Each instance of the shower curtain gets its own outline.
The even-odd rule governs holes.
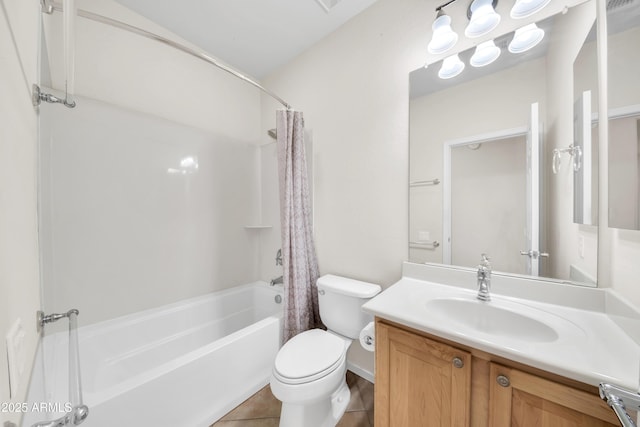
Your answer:
[[[283,270],[284,292],[285,296],[284,309],[284,337],[285,341],[303,331],[322,326],[319,313],[316,281],[319,275],[317,261],[311,227],[311,213],[304,142],[304,121],[302,112],[287,110],[281,110],[276,112],[277,126],[278,160]]]

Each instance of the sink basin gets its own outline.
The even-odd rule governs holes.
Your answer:
[[[439,298],[427,301],[426,307],[431,316],[435,316],[443,321],[454,323],[472,330],[487,334],[538,343],[556,341],[559,336],[556,330],[547,324],[533,317],[549,317],[550,313],[542,312],[523,304],[500,302],[495,301],[485,302],[474,299],[452,298]]]

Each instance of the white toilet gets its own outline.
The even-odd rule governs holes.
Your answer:
[[[373,319],[361,310],[362,305],[381,291],[381,286],[332,275],[326,275],[319,278],[317,282],[320,316],[328,331],[317,329],[306,331],[290,339],[277,354],[270,381],[271,389],[275,397],[282,401],[280,427],[334,427],[343,415],[350,400],[350,392],[346,382],[346,353],[353,340],[358,338],[360,331]]]

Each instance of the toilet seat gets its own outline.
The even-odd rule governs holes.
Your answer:
[[[346,355],[344,339],[320,329],[314,329],[302,333],[292,338],[281,348],[276,358],[273,373],[276,378],[284,383],[291,384],[301,384],[313,381],[328,375],[344,363]]]

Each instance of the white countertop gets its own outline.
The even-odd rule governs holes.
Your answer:
[[[532,342],[524,335],[499,336],[466,327],[455,320],[455,314],[451,314],[453,321],[443,321],[443,314],[427,306],[427,302],[442,298],[475,301],[477,291],[471,288],[476,283],[472,280],[469,288],[439,283],[405,276],[398,282],[365,304],[363,310],[376,316],[455,342],[585,383],[597,386],[603,381],[640,392],[640,345],[621,328],[604,309],[605,303],[601,304],[603,310],[598,310],[598,304],[589,303],[587,308],[582,308],[575,302],[586,291],[575,286],[576,298],[569,304],[547,302],[550,298],[547,294],[543,301],[519,298],[492,292],[492,302],[477,304],[494,304],[533,317],[559,331],[559,337],[555,339]],[[601,296],[593,297],[607,299],[603,290],[592,289]],[[638,319],[634,318],[630,320],[635,328]],[[566,286],[560,291],[565,294],[562,299],[566,299]],[[526,287],[536,286],[527,282]]]

